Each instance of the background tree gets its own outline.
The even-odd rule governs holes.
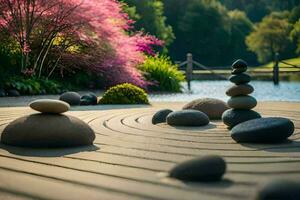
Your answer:
[[[158,38],[164,41],[166,46],[172,43],[174,36],[173,31],[171,26],[166,23],[166,18],[164,15],[164,3],[160,0],[123,0],[127,5],[125,5],[125,9],[130,16],[135,20],[134,26],[136,30],[141,30],[147,33],[154,35]]]
[[[300,18],[294,25],[290,35],[292,39],[296,44],[297,45],[297,49],[296,51],[299,55],[300,53]]]
[[[291,24],[287,21],[289,20],[284,18],[278,17],[274,17],[278,14],[274,14],[264,18],[261,22],[256,25],[254,31],[247,37],[246,41],[248,48],[256,54],[260,62],[266,62],[271,61],[274,57],[275,53],[279,53],[284,54],[284,52],[291,43],[289,36],[291,29]]]

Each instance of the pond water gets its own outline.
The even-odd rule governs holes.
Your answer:
[[[221,99],[226,101],[230,98],[225,94],[226,89],[230,87],[232,83],[228,81],[191,81],[191,92],[188,92],[186,83],[183,84],[184,90],[185,92],[181,93],[155,94],[149,94],[150,101],[156,102],[160,101],[175,102],[181,102],[190,101],[198,98],[209,97]],[[279,85],[274,85],[273,82],[267,81],[251,81],[251,85],[255,88],[254,94],[250,94],[255,97],[258,101],[289,101],[300,102],[300,82],[286,82],[282,81]]]

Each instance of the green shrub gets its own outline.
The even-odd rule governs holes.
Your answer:
[[[46,94],[44,93],[51,94],[56,94],[61,92],[61,86],[57,83],[51,80],[32,78],[28,78],[18,77],[16,76],[11,78],[5,82],[5,89],[14,89],[18,90],[21,94],[25,95],[29,95]]]
[[[103,96],[100,100],[100,104],[149,104],[147,93],[142,89],[134,85],[127,83],[123,83],[125,84],[120,84],[113,87],[112,87],[105,92]]]
[[[153,90],[161,91],[180,92],[182,88],[182,87],[180,83],[185,79],[184,75],[177,69],[176,65],[173,64],[169,58],[165,56],[161,56],[151,57],[149,56],[141,66],[139,67],[141,71],[145,73],[145,75],[146,79],[155,83],[156,84],[150,88]]]

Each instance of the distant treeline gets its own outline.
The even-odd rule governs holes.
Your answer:
[[[282,58],[288,58],[297,56],[300,52],[300,0],[121,0],[128,5],[124,4],[124,8],[131,17],[136,20],[135,29],[145,31],[156,36],[165,41],[166,46],[162,51],[169,54],[173,60],[184,60],[187,52],[191,52],[197,60],[206,65],[216,66],[217,65],[228,65],[237,58],[243,58],[252,64],[264,63],[273,59],[275,52],[279,52]]]

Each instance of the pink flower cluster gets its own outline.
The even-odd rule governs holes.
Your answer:
[[[31,54],[35,52],[32,48],[39,45],[30,45],[39,40],[35,34],[42,30],[56,31],[62,28],[58,35],[65,37],[73,37],[73,41],[78,41],[78,43],[83,44],[90,49],[77,53],[66,51],[57,57],[62,56],[60,65],[73,66],[102,75],[106,80],[107,86],[125,82],[129,82],[141,87],[146,88],[148,84],[136,67],[139,64],[145,60],[147,54],[154,55],[153,46],[160,45],[164,43],[153,36],[145,35],[141,32],[133,33],[128,33],[134,23],[122,9],[120,2],[116,0],[18,0],[0,0],[0,28],[6,26],[8,30],[21,30],[14,35],[20,42],[21,51],[25,54]],[[35,24],[29,28],[33,30],[31,35],[26,35],[29,29],[26,27],[20,29],[19,24],[25,24],[29,21],[23,21],[28,11],[36,16]],[[9,10],[9,6],[16,6],[17,5],[25,6],[21,9],[20,16],[12,16],[14,12],[5,11],[5,8]],[[28,1],[31,7],[27,8]],[[51,52],[59,52],[54,50]]]

